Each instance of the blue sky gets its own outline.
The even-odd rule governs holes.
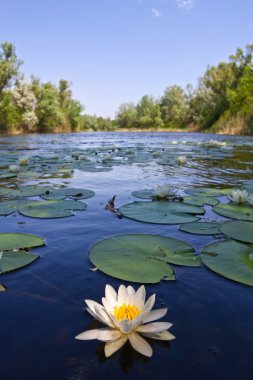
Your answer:
[[[143,95],[162,96],[166,87],[177,84],[183,87],[188,83],[196,86],[198,77],[204,73],[208,65],[215,65],[219,62],[228,60],[229,55],[235,52],[238,46],[243,48],[249,43],[253,43],[253,0],[0,0],[1,6],[0,42],[8,41],[15,45],[18,57],[24,61],[21,69],[29,80],[32,73],[44,81],[51,81],[56,85],[61,78],[71,81],[73,96],[84,104],[86,113],[114,117],[121,104],[127,102],[137,103]]]

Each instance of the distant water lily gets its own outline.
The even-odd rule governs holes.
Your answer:
[[[249,194],[246,190],[233,190],[230,195],[228,195],[229,200],[235,203],[242,204],[244,203],[248,203],[253,204],[253,196]]]
[[[162,185],[158,185],[153,191],[155,200],[156,199],[165,199],[165,200],[170,198],[171,197],[175,195],[176,191],[175,187],[170,185],[171,184],[164,184]]]
[[[105,342],[105,356],[108,357],[121,348],[128,340],[133,348],[140,353],[151,358],[153,352],[151,346],[142,336],[159,340],[171,340],[175,338],[168,330],[173,325],[169,322],[152,322],[163,317],[167,312],[167,308],[152,310],[155,302],[155,293],[145,302],[146,294],[145,287],[142,285],[136,292],[132,286],[125,287],[124,285],[120,285],[117,293],[112,286],[106,284],[105,291],[105,297],[102,298],[103,305],[91,300],[84,300],[88,306],[86,310],[96,319],[107,326],[106,328],[88,330],[76,336],[75,339],[86,340],[91,340],[96,339]]]
[[[20,166],[24,166],[28,164],[30,159],[29,157],[21,157],[23,158],[19,158],[19,164]]]
[[[12,173],[16,173],[19,172],[20,168],[19,165],[9,165],[9,169]]]
[[[177,162],[181,165],[185,165],[187,160],[186,158],[187,157],[182,155],[177,157]]]

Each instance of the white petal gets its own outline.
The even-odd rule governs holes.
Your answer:
[[[175,336],[168,331],[162,331],[164,332],[154,333],[141,333],[143,336],[154,339],[159,340],[170,340],[175,339]]]
[[[114,309],[113,305],[109,302],[107,298],[103,297],[102,300],[103,306],[105,307],[106,311],[108,314],[112,314],[114,313]]]
[[[167,308],[165,308],[161,309],[151,310],[150,312],[143,321],[143,323],[151,322],[158,319],[162,318],[167,312]]]
[[[84,340],[90,340],[97,339],[98,331],[100,330],[96,329],[91,329],[93,330],[88,330],[82,333],[81,333],[75,337],[75,339]]]
[[[103,319],[102,319],[94,312],[90,309],[88,308],[86,308],[86,311],[92,315],[95,319],[102,323],[104,323]]]
[[[85,299],[85,302],[90,309],[95,313],[95,306],[100,309],[101,308],[103,308],[103,306],[95,301],[87,299],[86,301]]]
[[[117,340],[118,339],[120,338],[122,334],[121,333],[119,330],[111,329],[101,329],[99,330],[98,331],[97,336],[96,340],[97,339],[104,342]]]
[[[127,287],[128,295],[135,294],[135,289],[130,285]]]
[[[112,305],[116,303],[117,298],[117,294],[113,287],[111,285],[107,284],[105,288],[105,296]]]
[[[155,301],[155,299],[156,295],[154,294],[151,296],[150,296],[146,303],[145,303],[143,312],[144,312],[146,316],[145,315],[145,319],[146,317],[150,312],[154,305]]]
[[[133,326],[132,321],[127,319],[124,319],[120,321],[119,320],[118,327],[121,331],[123,334],[127,334],[131,332],[133,330]]]
[[[116,340],[111,342],[107,342],[105,345],[104,352],[105,350],[105,356],[108,357],[112,355],[112,354],[118,350],[126,343],[127,339],[128,339],[126,335],[122,335],[119,339]]]
[[[128,293],[126,287],[124,285],[120,285],[119,289],[118,290],[118,296],[117,305],[121,306],[123,304],[127,302],[128,297]]]
[[[139,326],[136,330],[136,331],[141,333],[144,332],[149,332],[153,333],[160,332],[164,331],[168,329],[172,326],[172,323],[168,322],[153,322],[155,323],[151,323],[144,325]]]
[[[97,316],[103,321],[101,322],[111,327],[115,327],[110,317],[107,313],[106,310],[102,309],[97,309],[95,306],[95,311]]]
[[[132,347],[138,352],[146,356],[151,357],[152,355],[152,349],[148,342],[139,335],[136,333],[134,332],[129,335],[128,334],[128,338]]]
[[[142,310],[143,309],[145,300],[146,294],[145,286],[143,285],[140,287],[139,288],[135,294],[135,299],[134,303],[137,307],[137,308]]]

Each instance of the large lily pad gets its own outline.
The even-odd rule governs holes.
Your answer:
[[[18,269],[27,265],[39,258],[39,256],[34,254],[28,254],[24,251],[15,252],[13,251],[6,251],[1,254],[0,255],[0,274],[1,274]]]
[[[185,190],[186,193],[196,196],[200,196],[211,197],[219,196],[223,195],[222,191],[220,189],[210,188],[190,188]]]
[[[38,202],[40,201],[30,202],[27,206],[19,207],[18,211],[25,216],[36,218],[59,218],[66,217],[75,215],[71,210],[84,210],[87,206],[85,203],[77,201],[71,200],[52,200],[48,201]]]
[[[123,215],[129,218],[140,221],[149,223],[166,224],[179,224],[196,221],[200,218],[195,214],[204,214],[205,210],[203,208],[179,202],[156,201],[144,202],[139,201],[127,204],[120,207],[119,210]]]
[[[157,235],[127,234],[107,238],[94,244],[90,250],[89,257],[93,264],[102,271],[109,275],[123,280],[144,283],[156,283],[163,279],[166,280],[175,280],[175,275],[173,269],[166,263],[178,264],[176,265],[198,266],[201,264],[198,256],[194,255],[194,251],[193,247],[186,243],[176,239],[164,237]]]
[[[0,215],[2,216],[6,216],[11,214],[15,212],[19,207],[23,207],[31,203],[31,201],[22,199],[13,199],[15,200],[4,201],[0,202]]]
[[[190,223],[187,223],[179,227],[180,230],[186,232],[194,234],[207,235],[211,235],[218,234],[220,233],[219,226],[220,228],[220,223],[208,222],[194,222]]]
[[[226,204],[219,204],[215,206],[214,206],[213,210],[218,214],[226,217],[236,219],[249,221],[253,221],[253,208],[251,205],[243,204],[239,204],[230,203]]]
[[[235,220],[237,221],[231,221],[223,223],[220,228],[220,231],[229,237],[240,241],[249,243],[253,243],[253,222],[241,221]]]
[[[42,196],[43,199],[52,200],[63,199],[67,197],[74,199],[83,199],[91,197],[92,197],[96,194],[92,191],[87,189],[67,188],[62,188],[60,189],[54,189]]]
[[[213,206],[219,203],[219,202],[217,199],[210,196],[185,196],[187,197],[183,197],[185,203],[198,206],[204,206],[204,204],[210,205]]]
[[[251,257],[253,249],[252,246],[240,243],[234,240],[226,240],[217,242],[204,247],[201,253],[201,257],[203,262],[208,268],[221,275],[232,280],[248,285],[253,286],[253,262],[250,257]]]
[[[7,195],[10,197],[29,197],[38,196],[46,193],[52,190],[52,188],[51,187],[32,185],[28,185],[26,186],[22,186],[17,189],[11,189],[11,192]]]
[[[0,233],[0,251],[29,248],[41,246],[45,244],[45,241],[40,237],[36,235],[19,233]]]

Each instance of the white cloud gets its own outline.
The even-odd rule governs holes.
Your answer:
[[[161,12],[158,10],[154,8],[152,8],[151,11],[153,14],[155,18],[157,18],[161,17]]]
[[[194,7],[194,0],[176,0],[178,7],[185,10],[189,10]]]

